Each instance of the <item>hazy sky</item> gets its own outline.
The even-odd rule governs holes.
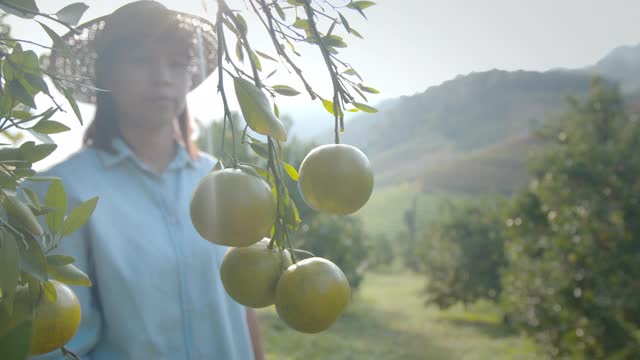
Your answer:
[[[640,2],[632,0],[481,0],[378,0],[378,5],[366,10],[369,20],[365,21],[355,12],[345,9],[344,13],[350,15],[350,24],[364,36],[365,40],[347,36],[348,48],[341,51],[341,58],[353,65],[365,79],[366,83],[381,90],[383,94],[369,99],[374,103],[384,98],[413,94],[461,74],[496,68],[510,70],[546,70],[556,67],[574,68],[592,64],[616,46],[640,43],[640,26],[637,19],[640,12]],[[216,80],[212,79],[190,96],[190,104],[195,114],[204,119],[220,118],[221,111],[215,90]],[[310,81],[322,93],[330,97],[330,82],[316,47],[304,53],[304,70]],[[164,0],[164,4],[173,9],[195,13],[212,19],[215,12],[215,1],[207,0],[209,14],[205,14],[201,0]],[[90,8],[82,20],[87,20],[108,13],[128,1],[121,0],[86,0]],[[254,38],[253,48],[273,54],[265,38],[259,33],[260,25],[248,16],[250,38]],[[282,99],[279,107],[300,113],[301,109],[320,106],[309,102],[309,96]],[[28,33],[47,42],[47,37],[41,29],[20,21],[12,21],[15,36]],[[54,12],[74,0],[58,1],[38,1],[43,10]],[[245,9],[244,0],[226,0],[232,8]],[[92,113],[91,107],[82,107],[89,119]],[[302,90],[302,86],[294,81],[293,86]]]

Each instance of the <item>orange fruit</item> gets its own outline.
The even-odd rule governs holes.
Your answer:
[[[259,241],[268,234],[275,220],[276,214],[276,202],[270,188],[265,181],[256,176],[248,174],[238,169],[230,168],[209,173],[200,182],[193,194],[190,205],[190,214],[193,226],[204,239],[216,244],[235,247],[249,246]]]
[[[243,305],[255,308],[260,308],[272,305],[275,299],[276,286],[281,275],[292,263],[288,250],[281,250],[275,246],[271,249],[268,247],[270,240],[265,238],[257,243],[247,247],[229,248],[223,258],[220,270],[221,279],[227,293],[237,302]]]
[[[372,169],[368,159],[363,152],[354,146],[343,144],[330,144],[320,146],[310,151],[305,158],[300,166],[298,183],[300,191],[306,203],[315,210],[342,215],[350,214],[361,208],[368,200],[373,190],[374,179]]]
[[[349,302],[350,294],[350,288],[347,278],[339,267],[328,260],[317,257],[311,257],[298,262],[290,266],[281,276],[277,286],[275,304],[278,315],[287,325],[296,330],[305,333],[316,333],[326,330],[336,321],[345,310]]]

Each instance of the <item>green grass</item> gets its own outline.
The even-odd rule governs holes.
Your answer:
[[[268,359],[284,360],[291,359],[330,359],[334,360],[351,359],[396,359],[411,360],[435,359],[439,360],[458,359],[470,360],[479,359],[536,359],[535,348],[531,342],[507,331],[500,323],[501,314],[493,304],[481,303],[465,309],[458,307],[443,311],[433,307],[425,307],[420,292],[423,286],[423,278],[417,275],[404,273],[400,274],[368,274],[360,290],[355,296],[347,312],[327,331],[316,335],[301,334],[289,329],[277,316],[273,307],[258,310],[264,349]]]
[[[370,199],[364,207],[354,214],[354,216],[360,217],[363,222],[366,231],[370,234],[382,233],[390,237],[395,237],[398,233],[407,231],[404,221],[404,214],[407,209],[413,206],[414,198],[416,202],[418,232],[423,231],[423,227],[427,219],[438,213],[440,205],[446,200],[455,200],[465,196],[461,194],[441,193],[428,193],[420,192],[419,184],[406,182],[400,184],[378,188],[375,189]]]

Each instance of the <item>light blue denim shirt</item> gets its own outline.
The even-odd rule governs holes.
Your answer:
[[[75,265],[88,273],[94,284],[92,288],[74,287],[82,306],[82,326],[67,346],[84,360],[172,360],[195,359],[247,360],[254,358],[244,307],[236,303],[226,294],[219,276],[219,267],[226,248],[212,244],[200,237],[191,224],[189,212],[190,197],[197,184],[213,167],[213,159],[205,154],[193,161],[181,144],[177,156],[160,176],[148,169],[122,140],[118,139],[113,142],[116,153],[112,154],[89,147],[83,149],[40,175],[62,177],[69,200],[69,209],[94,196],[100,196],[97,207],[89,221],[82,229],[63,240],[58,251],[76,257]],[[48,183],[29,182],[29,186],[43,199]],[[62,359],[61,351],[57,351],[36,359]]]

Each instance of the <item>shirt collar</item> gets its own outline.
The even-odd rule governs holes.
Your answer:
[[[112,146],[113,152],[101,151],[98,152],[103,164],[105,168],[111,168],[128,159],[133,161],[144,168],[147,168],[137,157],[128,144],[121,137],[117,137],[112,140]],[[194,167],[195,165],[193,160],[187,151],[185,146],[181,143],[177,143],[178,149],[176,156],[166,169],[169,170],[179,169],[187,166]]]

